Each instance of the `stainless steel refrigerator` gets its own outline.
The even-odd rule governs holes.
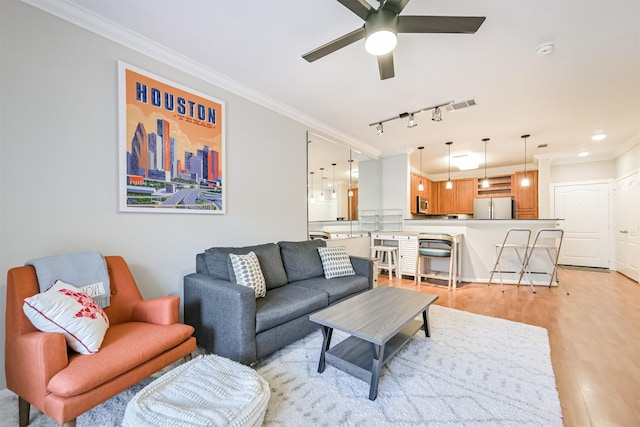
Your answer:
[[[515,215],[515,203],[513,197],[499,197],[495,198],[478,198],[474,199],[473,219],[513,219]]]

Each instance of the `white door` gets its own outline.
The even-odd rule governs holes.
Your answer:
[[[640,279],[639,269],[640,255],[639,249],[640,219],[640,174],[637,173],[633,175],[617,181],[615,188],[615,248],[616,270],[638,282]]]
[[[609,238],[610,234],[608,192],[609,185],[606,183],[559,185],[554,188],[554,209],[553,216],[564,220],[564,238],[559,259],[559,264],[593,267],[609,268],[610,251]]]

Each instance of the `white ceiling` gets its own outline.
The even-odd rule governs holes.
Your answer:
[[[382,156],[415,150],[419,146],[425,146],[423,161],[424,174],[435,175],[448,171],[446,141],[453,141],[452,156],[473,151],[484,168],[484,137],[492,138],[488,146],[488,168],[524,163],[523,133],[531,134],[527,144],[527,163],[535,163],[534,156],[550,157],[552,164],[614,158],[640,140],[640,0],[497,0],[410,0],[402,15],[433,15],[486,16],[486,20],[476,34],[400,34],[394,54],[395,78],[380,81],[375,57],[366,54],[362,40],[309,64],[301,55],[363,25],[362,20],[335,0],[175,0],[139,1],[67,0],[66,5],[81,7],[134,32],[321,122],[337,136],[365,153]],[[442,122],[432,122],[430,111],[417,114],[418,127],[408,129],[404,118],[385,123],[383,136],[378,136],[372,123],[401,113],[448,102],[475,99],[478,106],[443,114]],[[536,47],[548,41],[556,46],[549,56],[536,56]],[[609,135],[603,142],[593,142],[590,137],[598,132]],[[418,169],[419,156],[417,150],[412,157],[412,165]],[[579,151],[589,151],[589,157],[577,158]],[[47,3],[43,0],[25,0],[32,3]]]

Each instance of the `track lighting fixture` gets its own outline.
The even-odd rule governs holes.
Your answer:
[[[324,200],[323,187],[323,182],[324,178],[323,174],[324,172],[324,168],[320,168],[321,174],[321,187],[320,196],[320,200]]]
[[[336,199],[335,184],[335,171],[336,163],[332,163],[333,170],[332,187],[332,199]]]
[[[409,116],[409,118],[407,126],[408,128],[412,128],[418,125],[417,124],[417,123],[414,116],[414,113],[411,113]]]
[[[422,180],[422,172],[423,174],[422,165],[422,154],[424,147],[425,146],[418,147],[419,151],[420,149],[420,181],[418,187],[418,191],[420,192],[424,191],[424,186]]]
[[[442,120],[440,107],[436,107],[433,111],[432,116],[432,121],[439,122]]]
[[[448,180],[446,184],[446,189],[451,189],[453,188],[453,184],[450,177],[451,154],[451,146],[454,142],[445,142],[448,147]]]
[[[382,127],[383,123],[396,119],[408,117],[408,122],[407,127],[410,128],[417,126],[417,123],[415,119],[415,115],[421,112],[426,111],[433,110],[432,120],[437,122],[442,120],[441,111],[442,113],[441,107],[449,107],[453,109],[454,101],[449,101],[449,102],[433,106],[420,109],[413,112],[405,112],[401,113],[396,116],[392,117],[382,120],[374,122],[369,124],[369,126],[375,126],[379,136],[384,132]]]
[[[488,138],[481,139],[485,144],[484,166],[485,172],[484,176],[484,180],[482,182],[482,188],[489,188],[490,186],[489,180],[487,178],[487,144],[490,139]]]
[[[528,134],[520,136],[524,139],[524,173],[523,177],[521,181],[521,186],[524,187],[528,187],[530,184],[530,182],[527,175],[526,166],[527,158],[526,154],[527,138],[531,136]]]

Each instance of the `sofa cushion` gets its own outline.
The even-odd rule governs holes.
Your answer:
[[[70,355],[68,366],[54,375],[49,382],[47,386],[48,391],[63,397],[70,397],[79,395],[95,388],[121,375],[160,354],[182,343],[193,334],[194,328],[186,324],[159,325],[137,322],[128,322],[112,326],[108,329],[99,352],[91,355],[84,355],[76,354]]]
[[[232,267],[229,258],[229,254],[234,254],[245,255],[253,251],[259,260],[261,269],[265,279],[266,285],[268,290],[282,286],[288,283],[288,281],[280,254],[280,248],[274,243],[270,243],[261,245],[242,247],[213,247],[205,251],[205,261],[210,274],[212,276],[219,279],[236,282]]]
[[[328,279],[338,277],[356,275],[349,256],[346,251],[346,247],[342,246],[338,246],[336,247],[320,247],[318,250],[322,262],[324,273],[324,277]]]
[[[328,305],[328,296],[326,292],[292,285],[289,285],[271,290],[264,297],[256,300],[256,334],[302,316],[307,315]]]
[[[344,298],[368,289],[369,287],[369,282],[366,276],[355,275],[353,276],[345,276],[331,279],[319,278],[315,278],[294,282],[290,284],[297,286],[324,292],[328,293],[328,303],[332,304]]]
[[[316,277],[324,277],[324,272],[320,256],[317,250],[320,247],[326,247],[326,241],[321,239],[315,239],[306,241],[290,242],[283,241],[278,243],[280,250],[285,271],[289,282],[293,282]]]
[[[254,252],[250,252],[246,255],[229,254],[229,255],[236,281],[240,285],[250,287],[254,292],[256,298],[266,296],[266,288],[264,276],[263,276],[258,259]]]

